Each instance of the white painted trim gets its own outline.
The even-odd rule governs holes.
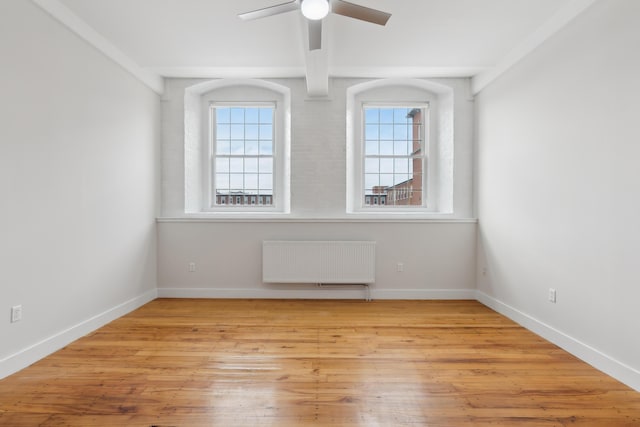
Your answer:
[[[89,25],[58,0],[32,0],[33,3],[41,8],[51,16],[105,55],[154,91],[161,95],[164,90],[164,79],[157,74],[142,68]]]
[[[304,67],[248,67],[250,66],[242,67],[233,66],[223,67],[188,67],[175,66],[171,67],[147,67],[143,69],[164,77],[173,78],[231,78],[236,79],[240,78],[249,79],[280,78],[300,78],[305,76],[305,71]]]
[[[338,78],[464,78],[470,78],[481,73],[489,72],[493,67],[481,66],[457,67],[422,67],[418,66],[382,67],[362,67],[334,66],[328,64],[327,76]],[[295,66],[283,67],[267,66],[263,67],[245,66],[203,67],[167,66],[163,67],[146,67],[142,69],[167,78],[256,78],[301,78],[306,76],[305,66]]]
[[[449,223],[453,224],[458,223],[476,224],[478,222],[477,218],[461,218],[457,219],[439,218],[422,218],[402,217],[390,218],[386,217],[374,218],[278,218],[256,217],[222,217],[200,216],[191,216],[187,217],[159,217],[155,219],[159,223],[236,223],[404,223],[425,223],[444,224]]]
[[[278,289],[277,285],[272,286],[266,285],[262,288],[158,288],[158,298],[237,298],[260,299],[364,299],[367,291],[360,285],[332,285],[320,287],[314,284],[301,284],[299,289],[292,289],[290,285],[285,289]],[[371,299],[400,300],[434,300],[475,299],[475,290],[471,289],[391,289],[381,290],[372,285],[371,290]]]
[[[545,323],[513,307],[480,291],[476,291],[476,299],[483,304],[514,321],[529,330],[539,335],[543,338],[553,343],[587,363],[634,389],[640,392],[640,371],[621,362]]]
[[[489,70],[479,73],[472,78],[472,94],[477,94],[521,60],[550,38],[567,26],[579,15],[598,0],[573,0],[560,9],[555,14],[514,49],[507,54],[496,66]]]
[[[475,300],[475,289],[383,289],[381,290],[372,290],[372,297],[377,299],[390,300]]]
[[[157,297],[157,288],[146,292],[79,323],[65,330],[61,331],[30,346],[6,357],[0,360],[0,379],[4,378],[26,367],[51,354],[76,340],[114,320],[119,318],[153,300]]]
[[[323,288],[319,288],[313,284],[304,284],[298,290],[288,289],[278,289],[274,287],[252,288],[158,288],[158,298],[228,298],[232,299],[236,298],[241,299],[364,299],[366,295],[366,290],[361,286],[355,286],[345,285],[345,289]]]
[[[492,68],[484,66],[452,67],[401,66],[388,67],[374,66],[369,67],[355,66],[333,66],[329,64],[329,74],[331,77],[350,78],[469,78],[481,73],[491,70]]]

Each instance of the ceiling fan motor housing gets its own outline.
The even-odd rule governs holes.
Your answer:
[[[301,7],[301,11],[304,17],[311,20],[318,20],[322,19],[328,15],[329,11],[329,4],[328,0],[302,0]]]

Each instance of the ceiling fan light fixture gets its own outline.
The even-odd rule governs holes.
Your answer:
[[[303,0],[301,4],[301,11],[304,17],[311,20],[319,20],[324,18],[329,12],[329,4],[328,0]]]

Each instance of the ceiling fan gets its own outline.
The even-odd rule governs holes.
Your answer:
[[[330,12],[340,15],[376,24],[385,26],[391,14],[374,9],[362,6],[341,0],[292,0],[288,2],[240,14],[237,16],[243,20],[252,20],[284,13],[300,9],[304,17],[308,19],[309,43],[309,50],[316,50],[321,49],[322,19],[327,16]]]

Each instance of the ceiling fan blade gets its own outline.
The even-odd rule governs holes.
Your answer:
[[[252,20],[284,13],[299,9],[300,0],[293,0],[286,3],[281,4],[268,7],[244,13],[238,15],[239,18],[243,20]]]
[[[331,0],[331,11],[336,14],[384,26],[391,16],[391,14],[377,10],[340,0]]]
[[[322,20],[308,20],[309,50],[317,50],[321,49],[322,37]]]

